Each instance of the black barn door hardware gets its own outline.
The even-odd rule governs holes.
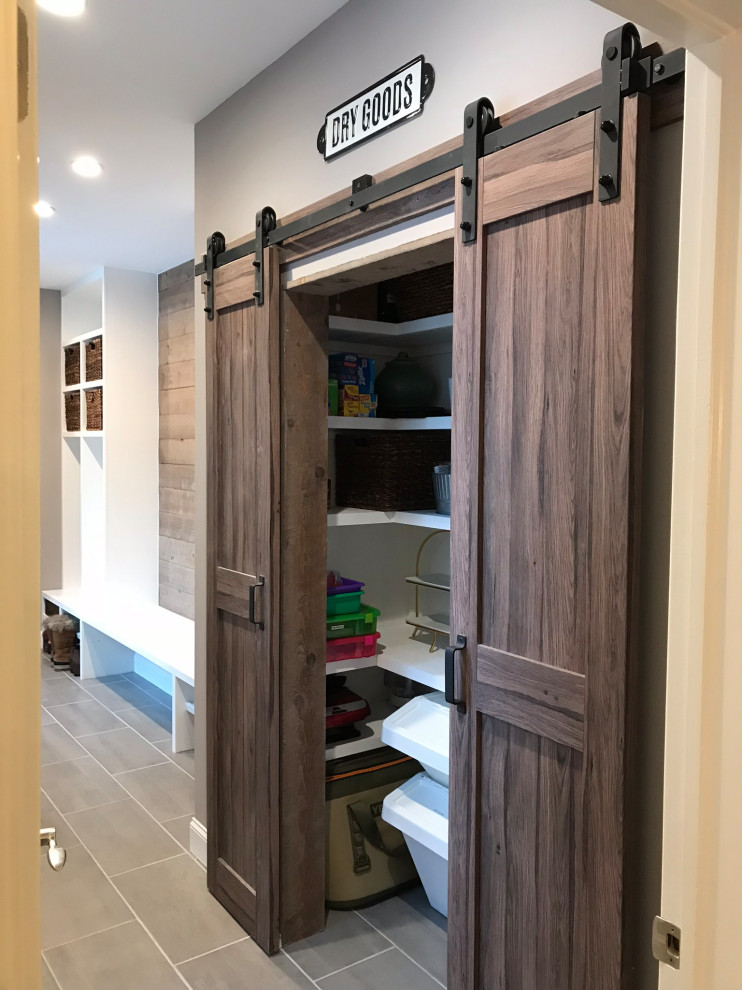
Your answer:
[[[349,207],[354,208],[354,197],[359,193],[373,185],[373,176],[367,173],[353,179],[351,191],[352,197],[349,202]],[[366,212],[368,208],[368,204],[359,206],[360,212]]]
[[[249,621],[256,626],[260,630],[264,630],[264,622],[256,620],[256,611],[255,606],[256,590],[265,586],[265,578],[259,575],[257,583],[250,585],[249,592],[249,602],[248,606],[249,616]]]
[[[215,313],[214,310],[214,270],[216,258],[225,250],[226,243],[224,235],[217,231],[210,236],[207,240],[207,249],[205,257],[206,275],[204,282],[204,286],[206,290],[206,304],[204,309],[209,320],[213,321]]]
[[[462,219],[460,223],[463,244],[476,241],[477,231],[478,164],[483,152],[484,136],[496,129],[498,125],[495,117],[493,104],[488,98],[483,97],[467,105],[464,115],[463,146],[463,173],[461,182],[464,189],[462,207]]]
[[[255,271],[255,290],[253,294],[259,307],[264,303],[264,266],[263,261],[264,249],[267,244],[267,234],[276,228],[276,214],[272,207],[267,206],[256,214],[256,232],[254,244],[255,257],[253,264]]]
[[[627,23],[606,36],[603,47],[603,79],[602,83],[515,122],[500,127],[493,113],[480,116],[480,130],[465,127],[464,144],[379,182],[365,175],[354,180],[351,194],[288,223],[277,225],[274,211],[270,211],[273,221],[268,232],[261,226],[262,236],[234,247],[213,252],[213,268],[218,268],[255,253],[257,262],[264,247],[282,243],[358,210],[365,211],[369,206],[465,165],[464,178],[471,178],[475,198],[465,197],[465,209],[472,211],[472,216],[464,215],[463,221],[472,225],[463,235],[476,234],[476,169],[467,164],[467,131],[473,131],[469,141],[478,143],[477,158],[485,157],[592,111],[600,111],[600,176],[610,177],[600,184],[599,199],[607,202],[620,194],[620,158],[621,99],[636,92],[646,92],[679,79],[685,72],[685,49],[677,49],[665,55],[642,55],[637,30],[633,24]],[[194,275],[203,275],[208,269],[208,250],[201,263],[196,266]],[[256,269],[256,299],[262,300],[262,286],[257,284],[260,269]],[[473,102],[472,107],[482,104],[491,106],[487,100]],[[616,48],[616,56],[608,59],[608,51]],[[609,120],[617,127],[613,138]]]
[[[638,30],[632,23],[627,23],[605,35],[601,65],[602,72],[599,151],[599,199],[604,202],[618,197],[620,190],[620,178],[623,95],[631,90],[632,82],[639,82],[632,70],[638,60],[641,46]]]
[[[462,714],[466,714],[466,705],[463,699],[456,698],[455,685],[455,654],[466,648],[467,642],[466,637],[460,635],[456,637],[455,645],[449,646],[445,651],[445,699],[447,703],[457,706],[457,710]]]

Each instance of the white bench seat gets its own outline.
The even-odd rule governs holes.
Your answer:
[[[169,673],[173,682],[172,735],[174,753],[192,749],[194,744],[193,718],[194,654],[194,622],[159,606],[132,598],[116,590],[103,588],[94,592],[71,589],[43,591],[42,597],[80,620],[80,679],[130,672],[134,670],[135,657],[140,656]]]

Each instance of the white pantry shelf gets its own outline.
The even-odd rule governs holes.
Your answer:
[[[399,431],[428,430],[451,430],[451,416],[443,416],[412,418],[391,418],[328,416],[328,429]]]
[[[82,383],[79,387],[84,390],[95,388],[103,387],[103,379],[97,379],[99,380],[86,381]]]
[[[450,340],[453,324],[453,314],[449,313],[401,323],[392,323],[329,315],[329,339],[333,341],[358,340],[362,343],[369,343],[394,346],[433,343]]]
[[[434,509],[414,511],[383,512],[378,510],[373,510],[350,508],[337,508],[328,512],[327,521],[328,527],[387,524],[391,523],[418,526],[424,528],[443,530],[450,530],[450,516],[440,515],[436,513]]]
[[[79,335],[69,340],[65,341],[64,346],[65,348],[76,343],[80,343],[103,336],[103,329],[99,327],[99,329]]]
[[[381,731],[383,720],[395,710],[387,702],[380,702],[372,705],[372,710],[368,721],[364,724],[357,723],[356,728],[360,729],[360,736],[326,746],[325,751],[326,761],[366,752],[376,749],[384,745],[381,739]]]
[[[384,622],[379,627],[380,635],[379,644],[380,652],[377,657],[377,665],[381,668],[437,690],[445,690],[444,658],[445,640],[441,642],[442,633],[438,637],[439,646],[431,653],[432,634],[422,632],[413,637],[413,630],[403,619],[397,620],[392,619]]]
[[[326,675],[339,674],[377,666],[377,657],[376,655],[369,657],[364,657],[334,661],[326,663]]]

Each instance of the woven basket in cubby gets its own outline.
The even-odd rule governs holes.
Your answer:
[[[98,337],[85,342],[85,373],[86,381],[97,381],[103,379],[103,344],[102,337]]]
[[[65,385],[68,386],[79,384],[81,380],[80,375],[80,343],[68,345],[64,349],[64,361]]]
[[[65,416],[66,430],[69,432],[79,432],[81,427],[81,409],[80,392],[74,392],[66,393],[64,397],[65,405]]]
[[[85,393],[86,401],[86,427],[87,431],[101,431],[103,428],[103,391],[100,387],[87,390]]]

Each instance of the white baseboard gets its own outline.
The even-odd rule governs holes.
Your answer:
[[[191,819],[189,832],[190,834],[190,853],[205,867],[207,864],[207,829],[195,817]]]

